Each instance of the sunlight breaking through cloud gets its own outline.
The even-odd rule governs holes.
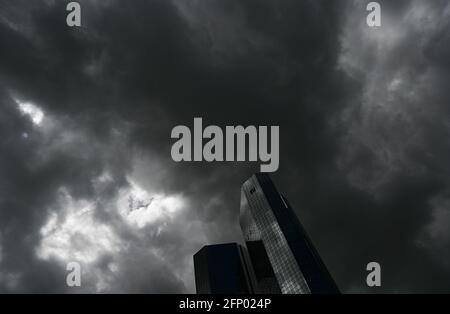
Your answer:
[[[95,204],[84,200],[74,200],[65,188],[60,188],[60,202],[61,208],[57,211],[53,212],[47,222],[41,229],[42,241],[37,251],[38,257],[47,260],[53,258],[66,262],[69,261],[76,261],[84,263],[91,263],[95,261],[104,254],[116,253],[120,251],[120,241],[116,234],[112,228],[96,220],[94,216],[95,210]]]
[[[179,195],[166,195],[161,193],[151,194],[135,182],[129,179],[130,185],[129,187],[121,189],[119,196],[117,205],[120,213],[127,222],[140,228],[142,228],[150,224],[159,223],[158,228],[158,233],[161,232],[167,222],[171,220],[174,216],[182,210],[185,204],[185,201],[183,197]]]
[[[42,122],[45,116],[43,110],[41,109],[37,106],[33,104],[28,102],[24,102],[16,101],[18,105],[19,109],[22,113],[23,115],[27,115],[33,123],[34,124],[38,126],[41,125]]]

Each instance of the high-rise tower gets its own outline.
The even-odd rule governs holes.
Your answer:
[[[340,293],[334,281],[291,207],[285,198],[278,192],[270,178],[267,174],[260,173],[253,176],[244,183],[241,190],[240,223],[254,272],[255,288],[256,293]]]

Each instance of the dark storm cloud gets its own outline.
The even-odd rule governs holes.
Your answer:
[[[450,286],[447,245],[449,201],[448,91],[450,39],[447,31],[450,11],[447,1],[407,1],[383,2],[383,29],[373,31],[365,26],[365,4],[357,2],[301,1],[81,1],[83,28],[66,28],[64,1],[1,1],[0,36],[3,48],[0,52],[1,149],[0,214],[0,292],[66,292],[64,255],[71,258],[84,251],[86,279],[81,290],[91,292],[193,292],[192,255],[205,244],[241,240],[238,223],[240,184],[257,169],[257,164],[174,163],[170,156],[170,131],[177,124],[191,125],[194,117],[203,117],[205,125],[281,125],[280,170],[273,176],[280,190],[289,198],[343,292],[448,291]],[[183,199],[183,208],[172,214],[161,204],[161,214],[140,228],[124,218],[116,206],[136,185],[150,193]],[[382,263],[383,287],[377,291],[365,289],[365,265],[372,260]],[[63,247],[55,246],[59,256],[46,257],[45,250],[61,243],[42,234],[53,214],[57,217],[56,233],[71,238]],[[89,243],[90,235],[74,229],[64,218],[74,217],[95,227],[91,232],[109,245],[99,248]],[[41,125],[35,125],[17,106],[27,102],[35,104],[45,115]],[[70,205],[91,207],[93,216],[71,216]]]
[[[364,212],[367,216],[356,221],[366,228],[365,232],[352,235],[365,240],[367,252],[360,254],[366,258],[385,260],[387,291],[437,292],[448,291],[449,268],[442,267],[450,257],[440,245],[449,242],[442,230],[449,227],[443,218],[449,210],[441,204],[448,196],[449,166],[440,160],[449,154],[449,145],[444,139],[449,136],[448,117],[449,93],[443,86],[449,75],[449,66],[434,56],[448,53],[449,38],[446,31],[450,7],[446,1],[429,4],[422,1],[412,1],[391,7],[388,3],[383,28],[375,33],[356,27],[360,21],[358,17],[349,18],[343,41],[344,52],[341,59],[341,66],[353,77],[363,83],[357,103],[350,104],[341,117],[341,122],[346,123],[347,133],[342,139],[340,155],[338,159],[339,169],[344,172],[352,186],[372,199],[370,206],[358,206],[357,202],[350,205],[356,210]],[[436,235],[432,241],[423,239],[423,233],[431,233]],[[430,258],[430,252],[440,251],[440,258]],[[436,233],[432,228],[440,228]]]

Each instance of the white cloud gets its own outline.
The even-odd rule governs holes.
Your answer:
[[[161,193],[151,194],[132,180],[128,179],[130,186],[120,190],[117,205],[119,212],[125,220],[131,224],[141,228],[149,225],[158,223],[157,229],[157,233],[160,233],[169,221],[173,219],[175,215],[181,211],[184,207],[185,201],[183,197],[179,195],[166,195]]]
[[[18,105],[19,110],[23,113],[21,114],[27,115],[34,124],[40,126],[45,116],[43,111],[37,106],[31,103],[26,102],[22,102],[16,101]]]
[[[176,219],[184,210],[187,203],[181,195],[166,195],[162,193],[151,193],[129,177],[129,186],[121,189],[113,200],[103,200],[99,194],[94,200],[75,199],[66,188],[60,188],[58,205],[52,208],[53,212],[40,230],[42,240],[36,250],[37,256],[44,260],[55,260],[65,265],[69,262],[79,262],[84,275],[82,283],[83,291],[105,292],[110,291],[120,291],[124,274],[130,271],[127,258],[132,251],[137,255],[132,258],[133,263],[137,260],[148,259],[148,263],[163,268],[169,263],[179,267],[183,266],[182,270],[171,268],[173,277],[183,281],[186,286],[191,284],[192,278],[184,271],[193,269],[191,264],[185,265],[184,261],[172,261],[171,252],[160,246],[155,238],[160,238],[163,231],[175,228],[180,232],[188,231],[180,227],[180,222]],[[98,193],[109,184],[115,182],[110,172],[106,171],[91,181]],[[106,208],[112,218],[117,209],[120,218],[119,222],[113,218],[108,222],[99,221],[94,215],[100,203]],[[121,222],[132,228],[127,231],[133,231],[134,242],[129,242],[123,238],[124,234],[119,231]],[[109,258],[106,268],[97,263],[106,254]],[[152,278],[153,274],[149,274],[147,268],[144,275]],[[143,227],[151,227],[145,231]],[[155,239],[153,243],[149,238]],[[191,239],[185,244],[190,244]]]
[[[37,250],[37,255],[41,258],[46,260],[54,258],[65,263],[72,261],[88,264],[94,262],[104,254],[110,254],[119,252],[121,248],[120,240],[111,226],[109,226],[96,220],[94,215],[95,204],[89,202],[84,200],[74,200],[65,188],[60,188],[60,206],[59,210],[52,213],[48,221],[41,229],[42,240],[40,245]]]

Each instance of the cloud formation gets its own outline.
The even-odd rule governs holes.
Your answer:
[[[280,190],[287,196],[343,292],[446,292],[450,291],[449,242],[450,166],[449,122],[450,38],[450,6],[447,1],[382,1],[382,28],[372,29],[365,24],[365,3],[360,1],[226,1],[81,1],[83,28],[67,28],[64,1],[0,1],[0,37],[3,45],[0,51],[0,235],[0,292],[7,292],[84,292],[177,293],[194,292],[192,255],[205,244],[242,241],[238,223],[240,184],[259,168],[259,163],[174,163],[170,156],[170,130],[177,125],[191,125],[195,116],[213,125],[280,125],[280,169],[272,176]],[[371,290],[365,286],[366,264],[374,260],[382,264],[383,287]],[[80,261],[83,275],[81,288],[66,287],[66,262]]]

